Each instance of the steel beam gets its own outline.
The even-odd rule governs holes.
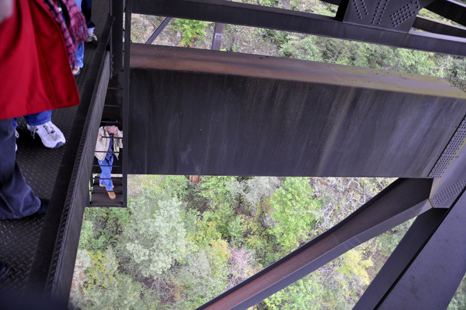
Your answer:
[[[356,246],[430,209],[431,205],[427,200],[433,180],[425,179],[398,179],[372,199],[334,227],[270,266],[197,309],[245,309],[250,307],[305,276]]]
[[[414,222],[382,268],[366,290],[353,309],[358,310],[375,309],[377,305],[384,297],[412,260],[422,248],[438,227],[447,212],[447,209],[432,209],[417,217]]]
[[[110,75],[110,56],[106,49],[110,39],[110,32],[114,17],[108,16],[92,62],[87,63],[88,76],[98,77],[97,83],[95,79],[87,79],[81,94],[81,103],[78,107],[70,135],[57,177],[56,182],[40,235],[36,253],[30,271],[26,291],[33,291],[45,296],[52,296],[66,302],[69,298],[82,221],[85,207],[89,196],[89,176],[91,172],[96,140]]]
[[[110,43],[111,65],[112,69],[111,74],[112,76],[118,74],[122,68],[122,64],[123,62],[122,57],[123,45],[122,41],[123,33],[123,7],[124,5],[123,0],[109,0],[110,10],[110,16],[114,17],[114,22],[112,26],[111,33]]]
[[[212,44],[212,50],[216,50],[219,51],[221,47],[222,38],[225,24],[220,23],[216,23],[215,26],[213,39]]]
[[[460,24],[466,27],[466,5],[461,3],[450,0],[438,0],[425,7],[427,9],[444,17]]]
[[[280,58],[213,51],[134,44],[132,48],[132,80],[131,89],[132,101],[139,103],[130,106],[129,174],[241,175],[304,176],[344,176],[427,177],[445,147],[466,113],[466,94],[446,81],[438,78]]]
[[[157,37],[164,29],[169,23],[172,19],[171,17],[168,17],[163,20],[163,21],[157,28],[147,41],[146,40],[145,44],[152,44],[153,42]]]
[[[460,27],[446,23],[423,17],[419,15],[415,17],[412,27],[413,28],[429,32],[434,33],[450,36],[461,37],[466,37],[466,28]],[[461,22],[465,16],[466,12],[460,3],[452,3],[450,2],[446,3],[441,0],[431,4],[430,8],[435,11],[442,13],[457,20]],[[340,6],[340,0],[324,0],[324,2]],[[390,3],[391,6],[394,3]]]
[[[425,6],[426,10],[427,9],[446,18],[454,21],[466,27],[466,5],[455,1],[449,0],[437,0]],[[340,0],[323,0],[324,2],[339,6],[340,6],[341,2]],[[418,15],[416,19],[421,18]],[[416,28],[420,29],[422,28],[412,26]]]
[[[342,0],[340,4],[336,17],[346,23],[350,23],[362,25],[373,28],[378,28],[386,30],[398,31],[406,33],[410,30],[419,11],[424,7],[435,0],[390,0],[371,1],[357,0]]]
[[[464,237],[466,233],[466,194],[463,192],[459,199],[455,202],[442,222],[431,237],[413,259],[378,305],[378,309],[382,310],[387,309],[446,309],[457,289],[466,272],[466,241]]]
[[[434,20],[417,15],[411,28],[414,28],[425,31],[449,36],[462,37],[466,37],[466,29],[465,28]],[[438,0],[426,6],[426,9],[430,10],[446,18],[454,21],[466,26],[466,10],[465,5],[457,2],[451,1]],[[341,0],[323,0],[324,2],[340,6]],[[391,6],[394,3],[390,3]]]
[[[222,38],[225,24],[221,23],[216,23],[215,25],[214,34],[212,42],[212,46],[211,49],[213,50],[217,50],[219,51],[221,47]],[[227,1],[231,1],[229,0],[224,0]]]
[[[131,41],[131,22],[133,10],[133,0],[126,0],[125,23],[125,44],[123,82],[123,115],[124,137],[124,145],[127,147],[123,147],[122,183],[123,187],[123,197],[122,206],[127,208],[127,196],[128,188],[127,184],[128,166],[128,146],[130,139],[128,138],[131,131],[129,124],[129,116],[130,94],[130,69],[131,49],[133,44]]]
[[[414,28],[429,32],[434,33],[451,36],[466,37],[466,28],[457,26],[442,22],[437,21],[427,18],[421,16],[417,16],[414,22],[413,27]]]
[[[466,56],[466,39],[449,36],[413,31],[407,33],[388,30],[383,30],[356,24],[343,23],[335,18],[313,14],[246,4],[219,0],[162,0],[158,1],[144,0],[135,0],[134,7],[134,13],[167,16],[190,19],[211,21],[220,23],[241,25],[266,28],[319,35],[351,40],[380,44],[412,49],[456,55],[461,56]]]

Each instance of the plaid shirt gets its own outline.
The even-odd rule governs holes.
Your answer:
[[[81,11],[74,1],[76,0],[59,0],[61,5],[59,6],[55,0],[43,0],[53,18],[59,26],[62,32],[64,39],[70,65],[72,69],[76,64],[76,48],[80,45],[84,43],[87,38],[87,31],[85,19]],[[63,8],[63,14],[61,13]]]

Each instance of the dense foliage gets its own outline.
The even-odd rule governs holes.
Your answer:
[[[84,309],[192,309],[241,282],[336,224],[390,183],[390,179],[238,177],[204,176],[200,183],[193,184],[184,176],[131,176],[129,182],[129,205],[127,209],[87,208],[85,214],[72,290],[71,303],[74,307]],[[347,309],[354,304],[388,256],[387,245],[396,244],[410,224],[407,223],[350,251],[256,306],[262,309]]]

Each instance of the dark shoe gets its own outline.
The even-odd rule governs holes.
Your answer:
[[[8,265],[0,261],[0,279],[1,279],[6,276],[9,272],[10,269]]]
[[[48,199],[40,198],[41,204],[38,210],[39,211],[37,211],[28,217],[36,218],[40,218],[45,216],[49,204],[49,200]]]

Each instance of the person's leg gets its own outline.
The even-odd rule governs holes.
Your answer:
[[[95,26],[91,19],[92,13],[92,0],[83,0],[81,6],[83,14],[85,17],[86,21],[86,25],[88,29],[88,43],[97,42],[97,36],[94,34]]]
[[[112,155],[109,160],[107,160],[109,167],[109,171],[108,173],[111,179],[112,165],[113,167],[114,156]],[[114,187],[113,182],[110,178],[106,184],[106,188],[108,191],[112,191]]]
[[[44,124],[50,121],[51,121],[52,111],[48,110],[49,111],[45,111],[33,114],[23,116],[26,121],[27,124],[31,126],[36,126]]]
[[[108,191],[114,190],[113,189],[113,183],[111,179],[112,166],[113,162],[113,155],[110,160],[105,159],[102,161],[98,160],[102,172],[101,174],[99,184],[101,186],[105,186]]]
[[[84,64],[83,62],[84,56],[84,44],[81,44],[80,46],[79,44],[76,50],[76,53],[77,65],[79,68],[83,68]]]
[[[84,44],[80,45],[78,45],[76,49],[76,64],[72,70],[73,75],[76,76],[80,74],[82,69],[84,65],[83,61],[84,55]]]
[[[79,75],[81,70],[82,67],[83,69],[84,63],[83,65],[84,51],[84,44],[80,44],[82,45],[78,45],[76,49],[76,56],[77,62],[75,67],[73,70],[73,74],[75,75]],[[79,9],[82,11],[82,0],[75,0],[75,2]]]
[[[0,120],[0,219],[16,219],[28,216],[37,212],[41,205],[40,199],[35,196],[32,190],[27,184],[16,162],[15,143],[16,140],[15,133],[11,118],[6,120]]]
[[[79,75],[81,73],[81,69],[82,69],[84,65],[83,61],[84,57],[84,44],[80,44],[82,45],[78,45],[76,51],[76,59],[77,61],[75,66],[73,70],[72,71],[75,76]]]
[[[111,179],[111,174],[113,162],[113,156],[110,157],[112,158],[108,159],[107,158],[102,161],[98,160],[100,167],[102,172],[100,178],[100,186],[105,186],[108,193],[110,199],[115,199],[116,195],[113,191],[113,183]]]
[[[26,121],[28,130],[30,130],[34,138],[36,133],[39,135],[44,146],[48,148],[56,148],[61,146],[65,144],[66,140],[62,132],[57,126],[52,123],[51,119],[52,111],[50,110],[34,114],[23,116]]]

